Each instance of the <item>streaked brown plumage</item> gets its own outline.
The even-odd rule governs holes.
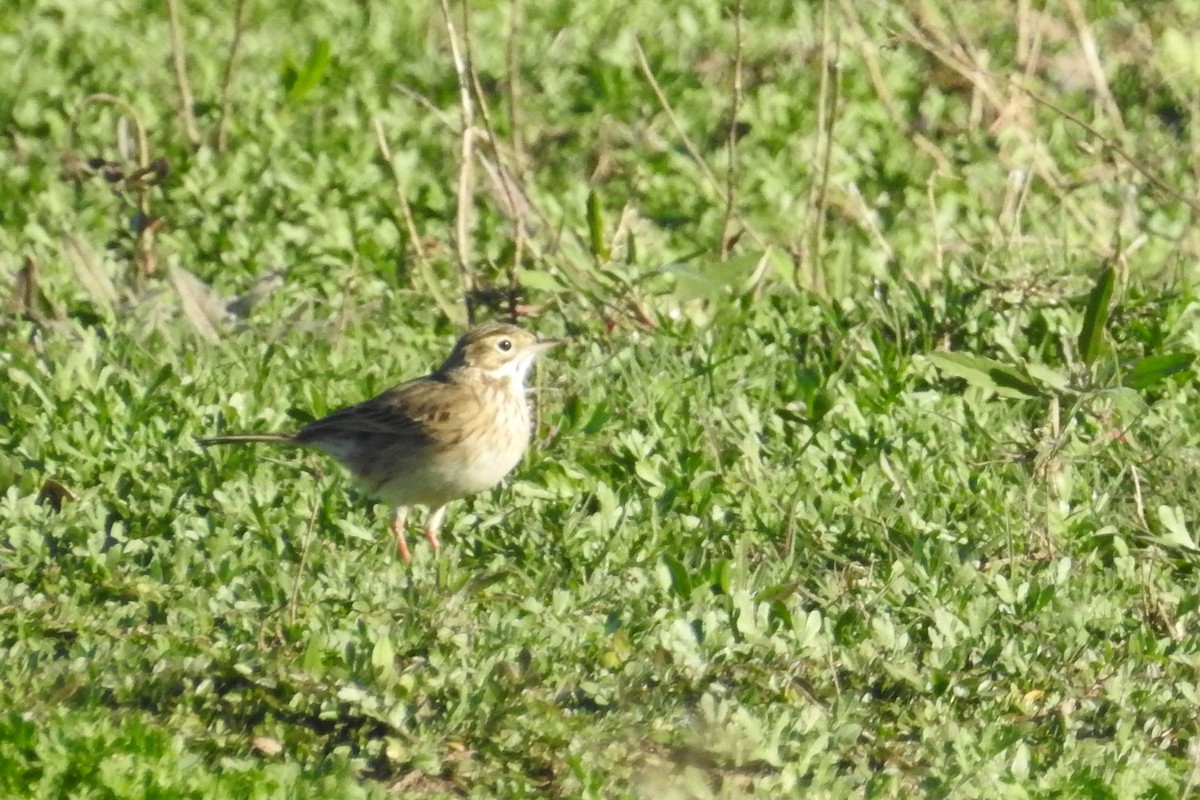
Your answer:
[[[451,354],[433,374],[398,385],[367,401],[337,411],[292,433],[272,434],[252,433],[221,436],[200,440],[201,445],[263,442],[313,447],[340,461],[371,493],[395,507],[392,527],[398,552],[406,562],[411,559],[404,532],[408,507],[418,505],[432,509],[425,526],[425,536],[434,548],[439,547],[437,533],[449,502],[493,487],[519,463],[530,438],[530,417],[524,381],[537,355],[558,343],[540,339],[514,325],[492,323],[475,327],[460,338]]]

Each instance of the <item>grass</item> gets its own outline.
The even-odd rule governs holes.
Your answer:
[[[0,91],[0,262],[11,290],[0,320],[0,795],[16,797],[1031,797],[1191,797],[1198,782],[1197,475],[1195,151],[1191,5],[1066,4],[1043,18],[1025,4],[703,4],[476,4],[450,26],[474,82],[465,170],[461,89],[438,5],[245,2],[233,60],[234,9],[190,4],[177,9],[195,121],[186,124],[168,17],[159,3],[115,0],[90,7],[25,0],[0,12],[0,52],[13,74]],[[504,317],[515,305],[539,335],[571,337],[537,372],[539,426],[529,457],[503,487],[453,506],[439,555],[418,544],[411,568],[395,560],[379,509],[321,457],[256,449],[203,452],[194,439],[220,430],[289,428],[434,367],[467,317]],[[1101,83],[1079,42],[1097,43]]]

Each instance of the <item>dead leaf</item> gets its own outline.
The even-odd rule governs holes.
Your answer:
[[[49,326],[65,321],[66,317],[64,313],[41,288],[37,262],[27,257],[14,282],[13,288],[6,306],[6,310],[16,313],[37,324],[44,326]]]
[[[257,736],[252,739],[252,746],[257,750],[267,756],[276,756],[283,752],[283,744],[276,739],[264,736]]]
[[[283,285],[288,269],[284,267],[279,267],[259,277],[246,292],[231,300],[226,304],[225,309],[228,314],[238,319],[245,319],[251,311]]]
[[[44,482],[35,501],[40,505],[49,505],[52,510],[57,513],[61,512],[64,501],[74,501],[78,498],[69,487],[55,479],[47,478]]]
[[[183,313],[201,335],[209,342],[216,343],[220,338],[218,326],[222,324],[224,313],[224,304],[220,297],[206,284],[189,271],[173,263],[168,268],[168,274],[172,285],[179,296]]]
[[[95,303],[111,315],[118,298],[116,290],[107,274],[102,270],[90,248],[72,234],[64,233],[60,238],[65,255],[73,267],[76,277]]]

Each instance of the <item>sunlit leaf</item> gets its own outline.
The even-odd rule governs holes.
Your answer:
[[[1126,386],[1136,389],[1144,389],[1170,376],[1187,370],[1192,364],[1195,358],[1195,354],[1177,353],[1148,356],[1136,361],[1125,375],[1123,381]]]
[[[290,64],[284,70],[284,86],[288,104],[295,104],[303,100],[321,81],[331,62],[331,46],[327,39],[321,38],[314,43],[303,65],[298,67]]]
[[[1084,363],[1091,366],[1102,350],[1104,332],[1109,316],[1109,308],[1115,284],[1115,269],[1109,265],[1102,270],[1088,297],[1084,318],[1078,338],[1078,351]]]
[[[605,262],[609,260],[610,252],[607,244],[602,213],[599,197],[595,191],[591,190],[587,195],[586,208],[590,249],[593,256],[600,262]]]
[[[1160,505],[1157,510],[1158,518],[1163,531],[1154,538],[1157,543],[1165,546],[1178,548],[1190,551],[1200,550],[1191,534],[1182,508],[1176,506]]]
[[[1069,378],[1062,373],[1041,363],[1031,362],[1024,365],[1025,370],[1032,379],[1049,391],[1044,393],[1059,393],[1067,391],[1070,386]]]
[[[668,572],[673,592],[676,596],[683,598],[690,596],[693,588],[693,582],[685,566],[677,558],[665,553],[662,557],[662,561]]]
[[[1025,399],[1043,397],[1043,392],[1016,368],[991,358],[956,352],[939,351],[928,354],[930,361],[940,370],[950,375],[961,378],[973,385],[993,391],[1000,396]]]

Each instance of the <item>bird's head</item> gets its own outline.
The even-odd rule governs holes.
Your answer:
[[[439,371],[443,373],[466,369],[498,381],[509,381],[518,386],[523,386],[525,379],[539,354],[559,344],[557,340],[542,340],[520,327],[504,323],[488,323],[472,328],[461,337]]]

